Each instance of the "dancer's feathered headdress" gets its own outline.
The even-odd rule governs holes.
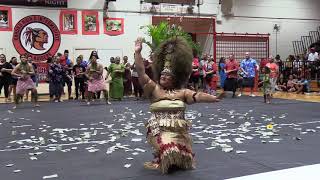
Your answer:
[[[154,79],[159,80],[162,72],[173,76],[175,81],[175,88],[181,88],[186,83],[189,78],[192,71],[192,60],[193,58],[192,49],[184,38],[178,36],[167,40],[161,44],[155,51],[153,57],[153,63]]]

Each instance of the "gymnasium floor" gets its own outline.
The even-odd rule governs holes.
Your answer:
[[[145,129],[143,124],[149,116],[148,109],[149,101],[135,101],[130,99],[107,106],[102,102],[96,102],[91,106],[86,106],[84,102],[66,101],[62,103],[54,103],[42,102],[40,108],[34,109],[28,103],[16,110],[11,110],[12,104],[0,104],[0,169],[1,179],[8,180],[34,180],[46,178],[51,175],[52,179],[77,180],[127,180],[168,179],[217,180],[295,167],[320,163],[319,149],[320,145],[320,120],[320,103],[306,102],[293,100],[275,99],[272,105],[263,104],[261,96],[253,98],[246,96],[234,99],[226,98],[222,102],[211,104],[196,104],[188,107],[187,118],[192,120],[193,126],[191,130],[194,142],[193,149],[196,154],[197,169],[189,171],[179,171],[169,175],[162,175],[157,171],[145,170],[142,163],[152,158],[150,146],[145,142]],[[266,126],[273,123],[273,127],[268,130]]]

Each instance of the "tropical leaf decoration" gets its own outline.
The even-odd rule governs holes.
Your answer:
[[[147,30],[146,34],[151,37],[152,41],[144,41],[151,49],[152,52],[156,50],[156,49],[161,43],[162,42],[170,38],[178,36],[185,38],[194,51],[197,55],[201,54],[201,48],[199,44],[195,43],[192,39],[192,37],[179,26],[173,25],[170,26],[167,22],[164,21],[157,25],[152,25],[142,26],[141,29],[145,29]]]

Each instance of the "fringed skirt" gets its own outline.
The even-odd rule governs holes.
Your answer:
[[[102,79],[94,79],[90,81],[89,79],[88,84],[88,91],[91,92],[97,92],[101,91],[106,90],[106,85],[104,80]]]
[[[23,95],[24,95],[26,91],[30,89],[34,89],[35,87],[35,85],[32,79],[30,77],[26,79],[19,79],[17,82],[16,90],[16,94]]]
[[[163,173],[167,173],[170,168],[188,169],[192,169],[194,166],[194,155],[192,151],[192,139],[188,132],[191,123],[183,118],[183,112],[155,112],[152,116],[146,125],[147,129],[148,127],[147,139],[149,143],[152,147],[155,152],[154,154],[160,169]]]

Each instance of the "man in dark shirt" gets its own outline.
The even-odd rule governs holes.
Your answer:
[[[85,77],[84,74],[86,70],[86,69],[82,64],[82,60],[79,56],[77,59],[77,64],[73,66],[74,79],[75,83],[76,101],[79,97],[79,91],[81,92],[82,98],[83,99],[85,99],[84,93],[85,93],[84,85],[85,81]]]
[[[6,56],[4,54],[0,54],[0,94],[3,87],[4,89],[5,97],[5,101],[8,102],[9,94],[9,88],[11,81],[11,73],[13,68],[9,62],[6,62]]]
[[[233,98],[235,97],[235,93],[237,88],[237,80],[239,65],[236,61],[233,54],[232,53],[229,57],[229,58],[228,62],[227,62],[225,67],[227,76],[225,83],[224,91],[228,91],[232,90],[233,94]]]
[[[63,85],[67,85],[68,91],[68,99],[73,99],[72,95],[71,97],[72,88],[71,90],[72,86],[72,76],[73,64],[70,58],[69,57],[69,51],[67,50],[65,50],[63,56],[61,56],[60,61],[60,63],[64,68],[66,72],[66,75],[64,79],[64,83],[66,83]]]

